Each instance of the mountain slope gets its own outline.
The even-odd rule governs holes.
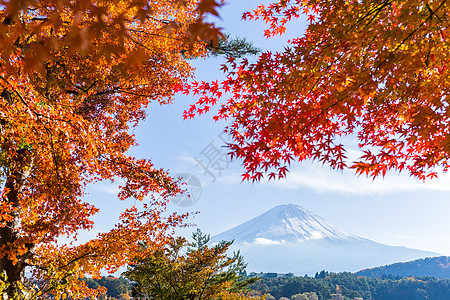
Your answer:
[[[240,225],[213,237],[212,241],[229,240],[233,240],[237,243],[269,242],[271,241],[277,244],[287,242],[298,242],[302,241],[323,239],[336,240],[344,240],[357,237],[335,227],[320,217],[305,209],[300,206],[292,204],[278,206]]]
[[[443,279],[450,279],[450,257],[446,256],[442,256],[438,257],[434,257],[416,260],[407,262],[399,263],[392,264],[374,268],[369,269],[365,269],[354,273],[359,276],[372,277],[380,277],[384,275],[390,275],[406,277],[411,276],[432,276]]]
[[[307,274],[311,275],[323,269],[336,272],[345,271],[355,271],[371,267],[402,261],[406,261],[424,257],[437,256],[435,253],[401,247],[389,246],[371,241],[346,232],[335,227],[320,217],[297,205],[289,204],[278,206],[238,226],[212,237],[211,242],[215,243],[224,240],[230,241],[234,239],[233,250],[240,250],[248,264],[248,271],[279,272],[277,273],[292,272],[299,275]]]

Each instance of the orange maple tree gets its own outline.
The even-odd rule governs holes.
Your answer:
[[[139,246],[139,242],[149,245],[148,251],[165,243],[172,227],[180,225],[185,216],[175,215],[163,216],[167,198],[178,191],[178,187],[163,169],[156,168],[149,160],[130,157],[126,153],[136,142],[132,129],[141,120],[145,118],[147,105],[153,100],[163,104],[172,102],[173,86],[185,82],[193,72],[186,59],[205,55],[205,45],[219,37],[219,30],[203,20],[207,14],[217,14],[216,9],[221,4],[213,0],[30,0],[30,1],[0,1],[0,180],[2,188],[0,202],[0,293],[3,299],[41,297],[45,292],[57,297],[84,298],[100,291],[90,291],[80,278],[86,275],[98,276],[101,270],[114,272],[132,259],[145,254]],[[122,214],[115,228],[81,244],[61,244],[57,238],[68,237],[73,240],[79,231],[93,228],[91,217],[99,210],[83,200],[86,185],[101,180],[118,181],[122,182],[119,195],[121,200],[136,199],[145,202],[143,211],[132,205]],[[27,267],[32,274],[32,282],[24,282],[24,274]]]
[[[262,19],[269,25],[264,34],[268,37],[284,34],[288,23],[300,19],[308,24],[306,31],[288,42],[282,52],[262,52],[256,61],[230,59],[222,66],[227,78],[221,82],[194,82],[177,88],[180,92],[199,94],[201,98],[185,112],[185,119],[207,111],[227,94],[215,118],[232,118],[233,122],[227,129],[235,141],[229,145],[232,156],[242,159],[245,169],[244,179],[258,180],[266,174],[272,179],[285,176],[291,161],[317,160],[338,169],[353,168],[357,173],[374,177],[383,176],[390,169],[403,170],[420,179],[437,176],[438,171],[448,171],[450,155],[450,125],[449,34],[449,3],[445,0],[418,1],[414,0],[349,1],[323,0],[281,0],[266,6],[262,5],[243,15],[244,20]],[[354,162],[349,162],[346,155],[347,146],[341,141],[344,136],[353,136],[362,152],[361,157]]]

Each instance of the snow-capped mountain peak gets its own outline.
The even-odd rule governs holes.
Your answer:
[[[233,240],[237,243],[254,244],[279,244],[287,242],[297,242],[301,241],[325,239],[330,240],[341,240],[359,238],[335,227],[320,217],[305,209],[298,205],[292,204],[288,204],[275,207],[267,212],[240,225],[213,237],[211,241],[216,242],[222,240]]]
[[[313,274],[319,270],[340,271],[355,271],[370,267],[437,255],[437,253],[381,244],[370,240],[353,235],[335,227],[317,215],[295,204],[278,206],[240,225],[213,237],[210,242],[214,243],[223,240],[228,241],[235,240],[230,249],[235,251],[239,249],[248,265],[249,270],[259,272],[278,272],[283,273],[292,272],[299,275],[306,274]]]

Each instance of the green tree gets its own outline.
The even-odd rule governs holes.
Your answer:
[[[315,276],[316,280],[318,277],[318,279],[322,278],[322,279],[327,277],[330,274],[327,271],[323,270],[319,273],[316,272]]]
[[[231,257],[226,253],[232,242],[223,241],[211,247],[207,244],[210,239],[209,235],[205,235],[199,230],[192,235],[194,241],[190,242],[181,237],[171,239],[167,246],[157,250],[143,259],[138,260],[136,264],[129,267],[128,271],[124,273],[125,277],[134,282],[133,295],[142,299],[159,299],[163,300],[192,299],[248,299],[252,298],[243,293],[245,287],[256,279],[245,279],[240,275],[244,272],[246,265],[238,252]]]
[[[108,277],[103,277],[99,280],[97,281],[99,285],[106,287],[107,291],[107,295],[111,297],[117,298],[119,299],[122,295],[129,294],[129,283],[126,279],[122,277],[118,278],[111,276],[106,276]]]

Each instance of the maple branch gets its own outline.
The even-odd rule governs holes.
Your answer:
[[[167,20],[163,20],[156,18],[152,16],[147,16],[148,18],[163,24],[168,25],[170,22]]]
[[[368,25],[370,24],[387,5],[391,4],[390,1],[392,0],[384,0],[378,7],[374,8],[367,13],[362,17],[359,19],[342,34],[346,35],[351,30],[359,24],[365,19],[374,13],[377,13],[372,18],[367,24]]]
[[[100,96],[113,93],[117,92],[120,88],[121,87],[115,87],[112,89],[108,90],[100,91],[94,94],[93,96]]]
[[[157,55],[157,53],[152,49],[146,46],[142,43],[134,39],[133,37],[129,36],[130,40],[136,44],[140,46],[150,52],[154,54],[155,55]]]
[[[311,87],[310,87],[308,92],[305,97],[310,95],[314,89],[323,77],[325,75],[320,75],[322,76],[319,76]],[[330,69],[339,59],[343,57],[345,53],[343,53],[338,57],[331,63],[328,65],[322,73],[323,73]],[[308,80],[312,78],[316,74],[311,74]]]
[[[99,256],[92,253],[94,252],[90,251],[89,251],[84,254],[80,256],[73,259],[64,265],[59,268],[62,269],[63,269],[80,260],[92,254],[92,256],[90,257],[95,258]]]
[[[427,57],[425,62],[427,69],[429,65],[429,60],[431,53],[431,47],[428,52]]]
[[[430,12],[430,15],[421,24],[405,37],[399,45],[392,51],[389,54],[385,59],[376,66],[374,70],[378,70],[393,54],[395,52],[410,38],[429,20],[433,17],[440,8],[444,5],[447,0],[443,0],[441,3],[434,11]],[[332,108],[343,101],[344,99],[348,97],[348,93],[343,97],[326,108],[321,110],[322,111],[307,124],[300,129],[301,133],[307,128],[312,125],[315,121],[321,117]],[[313,86],[309,92],[310,94],[322,77],[321,75],[316,81]],[[325,71],[332,67],[330,66],[340,59],[343,55],[343,53],[339,58],[335,59],[333,63],[326,68]],[[358,85],[359,89],[363,84],[362,83]],[[384,2],[389,3],[389,0]],[[368,15],[365,16],[364,18]]]
[[[37,119],[49,136],[50,140],[50,144],[52,155],[52,159],[54,164],[56,175],[57,176],[59,182],[61,180],[61,176],[59,172],[59,164],[56,155],[56,151],[54,147],[53,136],[53,135],[50,129],[44,123],[41,118],[43,115],[37,112],[29,106],[29,105],[25,100],[21,94],[16,88],[14,92],[18,97],[19,99],[28,109],[30,111],[35,115]],[[4,76],[0,76],[0,78],[4,80],[8,85],[11,85],[8,80],[3,77]],[[58,185],[59,193],[63,195],[61,185]]]
[[[388,5],[389,5],[391,0],[384,0],[380,5],[382,6],[374,8],[368,12],[364,16],[359,19],[352,25],[346,30],[341,32],[340,34],[345,35],[349,32],[355,27],[359,24],[365,19],[374,13],[376,13],[376,14],[366,25],[366,26],[370,24],[382,10],[384,8]],[[323,47],[323,49],[326,49],[330,47],[336,43],[334,42]],[[325,40],[321,41],[323,42],[318,43],[318,46],[321,45],[327,41]]]
[[[15,93],[26,107],[35,114],[38,120],[44,128],[45,130],[48,134],[50,138],[50,146],[52,150],[52,157],[55,168],[56,175],[58,179],[58,181],[61,177],[59,173],[59,164],[56,157],[56,151],[54,147],[53,137],[53,133],[50,130],[43,122],[41,119],[42,114],[37,113],[32,109],[30,107],[23,97],[22,96],[16,89]],[[58,187],[60,190],[61,195],[62,193],[61,187],[59,184]]]
[[[439,6],[431,13],[430,14],[422,23],[405,37],[395,49],[391,51],[385,59],[376,66],[374,70],[376,70],[380,68],[387,60],[393,56],[394,52],[396,52],[401,46],[405,44],[405,42],[413,36],[420,28],[424,26],[427,21],[432,19],[433,15],[444,5],[447,0],[443,0]]]
[[[57,120],[63,122],[68,122],[67,120],[55,118],[50,117],[36,111],[30,107],[28,103],[24,100],[23,96],[15,89],[14,92],[19,98],[20,101],[34,114],[37,118],[42,117],[51,120]],[[6,97],[6,99],[8,103],[12,103],[11,93],[6,91],[7,92],[4,91],[0,96],[2,96]],[[7,84],[10,84],[8,80],[7,80],[2,76],[0,74],[0,78],[4,80]],[[42,122],[40,123],[44,126]]]
[[[131,32],[144,34],[146,37],[150,37],[151,36],[163,38],[170,39],[178,41],[182,41],[182,39],[173,37],[169,35],[165,35],[153,33],[150,33],[142,30],[130,29],[125,29]],[[130,37],[132,36],[128,35],[129,38],[132,38]]]
[[[372,39],[368,44],[368,45],[364,47],[366,51],[365,52],[365,56],[364,54],[363,61],[365,61],[366,60],[368,55],[369,55],[369,52],[372,46],[377,38],[376,34]]]
[[[321,117],[332,108],[343,101],[344,100],[349,96],[349,92],[347,92],[347,94],[326,108],[321,110],[319,114],[318,114],[307,124],[300,129],[301,133],[302,132],[307,128],[312,125],[315,121]],[[363,85],[362,83],[358,85],[358,89],[359,88]]]
[[[174,292],[178,295],[179,295],[179,291],[173,283],[172,280],[167,281],[169,282],[169,284],[172,288]],[[161,285],[161,284],[157,278],[158,284],[160,287]]]
[[[150,98],[154,97],[154,94],[147,94],[137,93],[121,89],[116,91],[118,91],[118,92],[131,95],[142,97],[146,97]]]
[[[47,284],[47,288],[45,289],[40,289],[30,298],[28,299],[40,299],[37,297],[39,297],[44,294],[51,292],[55,287],[51,285]],[[63,281],[68,280],[66,279],[74,275],[74,273],[70,270],[62,274],[62,276],[54,278],[54,280],[58,282],[59,284],[63,284],[64,285]],[[38,267],[38,268],[48,272],[49,269],[48,268]]]
[[[29,20],[34,21],[45,21],[43,22],[50,20],[46,17],[34,17]]]
[[[74,263],[92,254],[92,250],[80,256],[73,259],[64,265],[57,268],[60,270],[62,270],[68,267]],[[36,293],[34,294],[32,299],[36,298],[41,295],[49,292],[53,290],[54,288],[53,286],[49,286],[45,289],[41,289]],[[56,281],[61,282],[65,280],[71,276],[73,276],[73,272],[70,271],[62,273],[62,276],[55,278]],[[28,265],[44,271],[49,273],[49,268],[46,267],[41,265],[33,264],[35,265],[29,264]],[[98,257],[98,255],[93,255],[90,257],[94,258]]]
[[[97,80],[94,80],[94,81],[90,86],[86,88],[75,84],[76,83],[71,82],[72,86],[86,93],[92,88],[94,87],[97,82]]]

